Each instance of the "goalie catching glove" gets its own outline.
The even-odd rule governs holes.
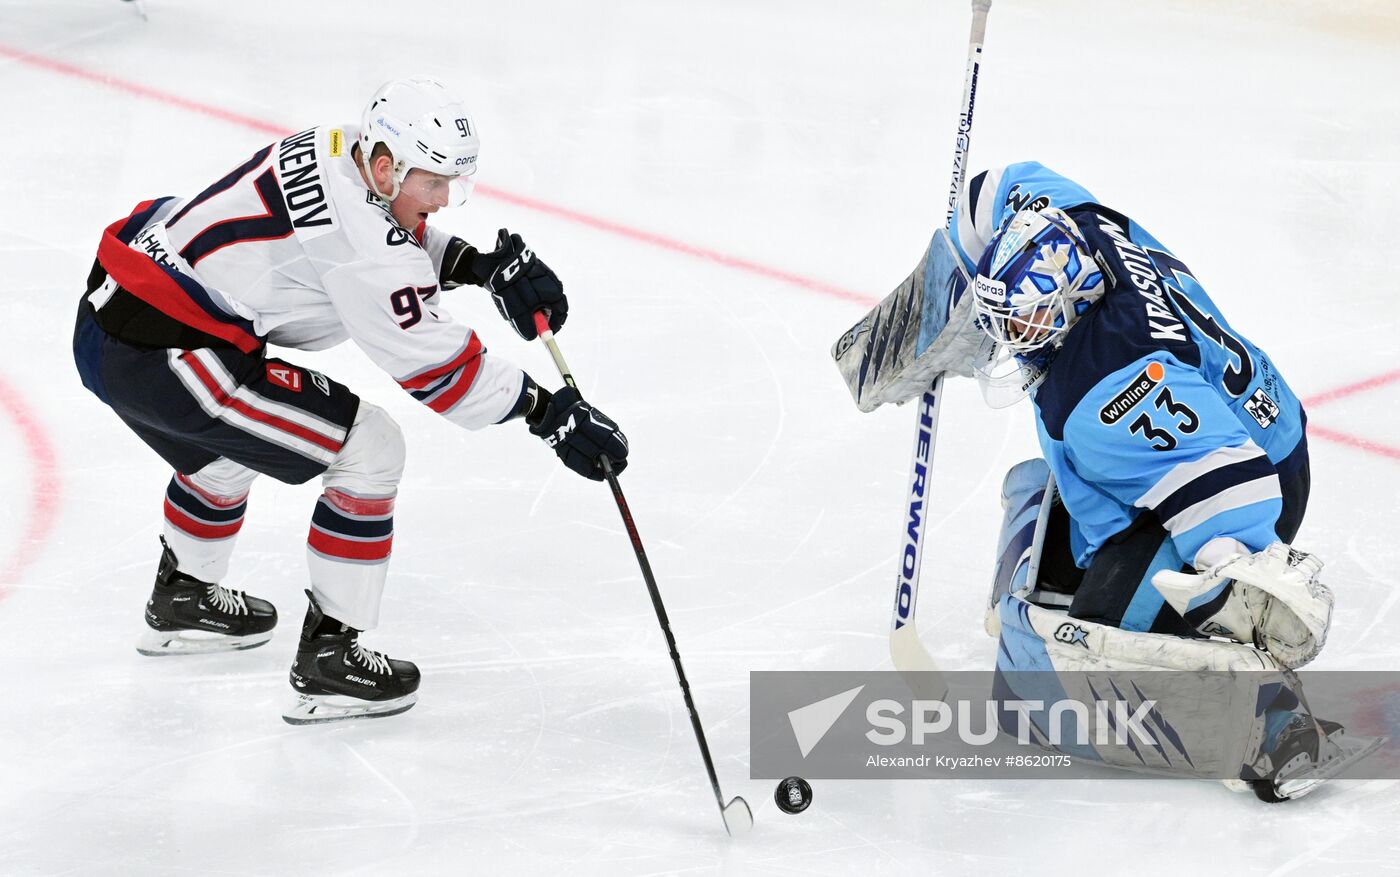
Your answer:
[[[495,251],[483,253],[459,238],[452,238],[444,253],[440,278],[445,289],[467,284],[485,287],[490,291],[498,310],[523,339],[532,340],[538,337],[533,315],[540,310],[548,312],[551,331],[558,332],[567,319],[568,304],[560,281],[553,271],[535,255],[519,235],[500,228]]]
[[[1224,637],[1263,648],[1285,667],[1298,668],[1313,660],[1324,645],[1335,600],[1329,588],[1316,579],[1323,565],[1315,556],[1298,551],[1278,541],[1263,551],[1226,560],[1197,575],[1166,571],[1157,573],[1151,581],[1167,603],[1203,634]]]
[[[535,402],[526,418],[531,432],[545,441],[568,468],[591,480],[602,481],[605,477],[602,459],[607,458],[614,474],[619,474],[627,467],[628,444],[625,436],[614,421],[582,399],[577,388],[566,387],[551,396],[539,389],[542,397]]]

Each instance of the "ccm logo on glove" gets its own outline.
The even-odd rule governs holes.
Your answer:
[[[551,331],[558,332],[567,318],[568,304],[558,277],[524,243],[520,236],[502,228],[498,233],[497,248],[489,257],[500,261],[485,283],[500,313],[525,340],[534,340],[538,334],[534,319],[535,312],[546,311]]]
[[[527,263],[533,258],[533,254],[531,250],[527,248],[515,259],[514,259],[500,270],[500,275],[503,280],[507,282],[511,281],[519,271],[523,263]]]
[[[601,461],[607,457],[614,474],[619,474],[626,468],[629,449],[627,439],[614,421],[582,399],[578,389],[565,387],[550,397],[540,421],[530,426],[530,432],[545,441],[568,468],[592,480],[601,481],[607,477]]]
[[[453,289],[466,284],[481,286],[489,290],[499,312],[524,339],[533,340],[538,336],[533,314],[542,310],[547,313],[551,331],[559,332],[567,318],[568,302],[558,277],[524,242],[520,235],[499,229],[496,250],[484,254],[459,238],[453,237],[445,248],[440,276],[443,289]]]

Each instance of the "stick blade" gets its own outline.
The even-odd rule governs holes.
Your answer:
[[[752,828],[754,823],[752,813],[746,801],[741,797],[735,797],[721,810],[727,832],[731,837],[746,833]]]
[[[915,626],[911,621],[890,634],[890,652],[893,665],[905,678],[915,696],[920,699],[943,700],[948,690],[947,682],[918,636]]]

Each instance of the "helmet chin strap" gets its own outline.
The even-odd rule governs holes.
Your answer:
[[[356,146],[359,153],[360,165],[370,190],[380,199],[391,204],[398,195],[401,187],[398,175],[391,171],[392,191],[387,195],[380,191],[369,163],[369,159],[365,150]]]

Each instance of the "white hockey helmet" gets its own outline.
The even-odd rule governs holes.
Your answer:
[[[407,175],[414,168],[450,178],[448,205],[457,206],[466,200],[477,165],[479,139],[474,121],[461,100],[439,82],[426,78],[393,79],[378,88],[363,111],[360,138],[361,161],[374,193],[388,202],[397,197]],[[374,146],[380,142],[387,147],[393,160],[393,189],[388,193],[379,192],[369,168]]]

